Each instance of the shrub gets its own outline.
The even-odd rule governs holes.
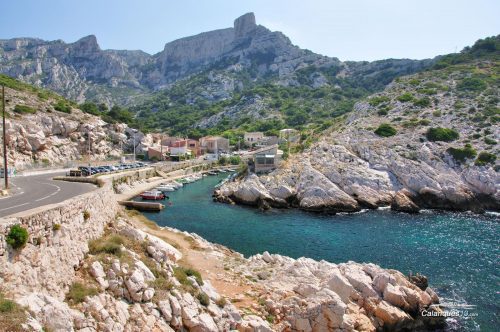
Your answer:
[[[396,135],[397,131],[396,129],[389,124],[385,123],[384,123],[380,125],[379,126],[374,132],[379,136],[384,137],[388,137]]]
[[[497,157],[495,156],[497,155],[484,151],[480,153],[479,154],[475,162],[475,164],[479,166],[483,166],[487,164],[491,164],[495,163]]]
[[[85,221],[87,221],[90,217],[90,212],[88,210],[84,210],[83,213],[84,222]]]
[[[471,159],[475,157],[476,157],[477,153],[475,149],[469,144],[466,144],[464,148],[455,148],[451,147],[446,150],[454,159],[460,162],[464,162],[467,159]]]
[[[22,105],[15,105],[14,110],[12,110],[16,113],[23,114],[33,114],[37,112],[38,111],[28,106]]]
[[[370,98],[369,101],[368,101],[371,106],[377,106],[382,103],[390,101],[390,100],[391,99],[386,96],[375,96],[377,97]]]
[[[275,316],[271,314],[270,314],[266,316],[266,321],[270,323],[271,324],[273,324],[275,320]]]
[[[54,105],[53,105],[55,110],[60,112],[67,113],[71,113],[71,106],[66,103],[62,100],[60,100]]]
[[[414,106],[421,107],[427,107],[431,105],[431,101],[428,97],[420,99],[414,101],[413,104]]]
[[[484,81],[476,77],[473,77],[469,78],[465,78],[457,85],[457,89],[459,90],[466,91],[475,91],[477,92],[486,89],[487,85]]]
[[[91,240],[89,243],[89,252],[92,254],[98,254],[103,253],[110,254],[118,256],[121,256],[122,252],[121,251],[121,246],[124,242],[123,238],[118,235],[110,235],[99,239]]]
[[[231,156],[229,159],[229,163],[232,165],[239,165],[241,161],[241,160],[240,156]]]
[[[199,292],[197,296],[197,298],[202,305],[204,306],[208,306],[210,304],[210,300],[207,294],[203,292]]]
[[[453,141],[459,138],[459,133],[456,131],[452,129],[439,127],[432,127],[434,128],[429,128],[426,134],[427,139],[430,141],[443,141],[448,142]]]
[[[410,93],[404,93],[404,94],[398,97],[397,98],[398,101],[403,102],[409,102],[413,100],[414,98],[412,94]]]
[[[56,231],[60,230],[61,226],[60,224],[56,223],[57,224],[53,224],[52,228],[55,232]]]
[[[12,248],[17,249],[24,247],[26,245],[28,238],[28,231],[24,228],[19,225],[14,225],[10,230],[6,238],[6,241]]]
[[[387,109],[381,109],[377,111],[377,114],[383,116],[388,114],[388,113]]]
[[[87,296],[92,296],[98,294],[98,292],[96,288],[92,287],[88,287],[78,282],[74,282],[70,287],[69,291],[66,295],[66,299],[69,303],[73,304],[77,304],[83,302]]]
[[[182,266],[179,266],[174,268],[174,275],[182,285],[191,286],[191,283],[187,277],[191,276],[195,277],[196,280],[199,285],[203,285],[203,281],[200,273],[194,269],[181,267]]]
[[[485,143],[489,145],[496,145],[497,143],[497,141],[488,137],[485,137],[484,140]]]
[[[431,114],[435,117],[440,117],[442,115],[441,111],[437,110],[435,111]]]
[[[223,296],[219,296],[221,297],[215,302],[217,306],[220,306],[218,307],[222,308],[227,304],[227,300]]]

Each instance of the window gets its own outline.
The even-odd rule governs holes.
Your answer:
[[[274,165],[274,158],[266,158],[266,165]]]
[[[266,158],[263,156],[257,156],[256,159],[256,164],[258,164],[265,165],[266,163]]]

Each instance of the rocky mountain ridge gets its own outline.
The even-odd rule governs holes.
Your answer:
[[[295,85],[300,84],[294,77],[295,71],[312,66],[323,68],[338,67],[343,76],[362,74],[368,75],[379,67],[393,67],[395,71],[406,71],[424,67],[429,64],[424,61],[394,60],[373,63],[359,62],[341,62],[337,59],[319,55],[295,46],[282,32],[273,32],[262,26],[256,24],[254,13],[248,13],[236,19],[232,28],[216,30],[176,40],[166,44],[163,51],[153,55],[140,51],[116,50],[101,50],[95,36],[91,35],[69,44],[59,40],[51,41],[29,38],[16,38],[8,40],[0,40],[0,72],[26,82],[54,90],[68,98],[81,102],[91,100],[123,105],[131,103],[135,97],[158,89],[167,88],[173,83],[210,68],[229,70],[235,66],[254,73],[255,78],[261,78],[265,80],[272,76],[281,85]],[[326,83],[318,72],[315,85]]]

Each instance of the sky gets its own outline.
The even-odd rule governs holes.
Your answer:
[[[216,29],[231,27],[235,18],[247,12],[255,12],[257,23],[275,31],[280,31],[289,37],[294,44],[320,54],[336,57],[342,60],[376,60],[390,58],[403,58],[422,59],[458,51],[480,38],[500,34],[500,0],[197,0],[42,0],[1,0],[0,13],[0,39],[19,37],[33,37],[49,40],[61,39],[71,43],[82,37],[95,34],[101,49],[140,49],[151,54],[161,51],[167,42],[180,38]]]

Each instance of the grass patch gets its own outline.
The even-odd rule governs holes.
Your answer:
[[[14,109],[12,110],[16,113],[21,114],[34,114],[38,111],[37,110],[25,105],[15,105]]]
[[[202,304],[204,306],[208,306],[210,304],[210,300],[207,294],[203,292],[199,292],[197,295],[197,299],[199,300],[200,304]]]
[[[203,285],[203,281],[200,273],[197,271],[191,268],[187,268],[179,266],[178,267],[174,267],[174,275],[179,282],[183,285],[188,286],[192,286],[191,282],[188,278],[188,277],[193,276],[196,280],[199,285]]]
[[[408,102],[413,101],[414,98],[412,94],[410,93],[405,93],[396,98],[398,101],[403,102]]]
[[[71,304],[75,305],[84,301],[86,296],[90,296],[97,295],[99,291],[95,288],[86,286],[81,283],[77,282],[74,282],[70,287],[69,291],[66,295],[66,301]]]
[[[20,326],[25,323],[27,317],[25,312],[23,308],[15,302],[9,299],[5,298],[4,294],[0,292],[0,328],[4,331],[10,331],[14,332],[21,331],[26,331]]]
[[[114,255],[120,257],[122,254],[121,245],[125,244],[122,236],[116,234],[112,234],[107,236],[97,239],[89,241],[89,252],[94,255],[104,253]]]

